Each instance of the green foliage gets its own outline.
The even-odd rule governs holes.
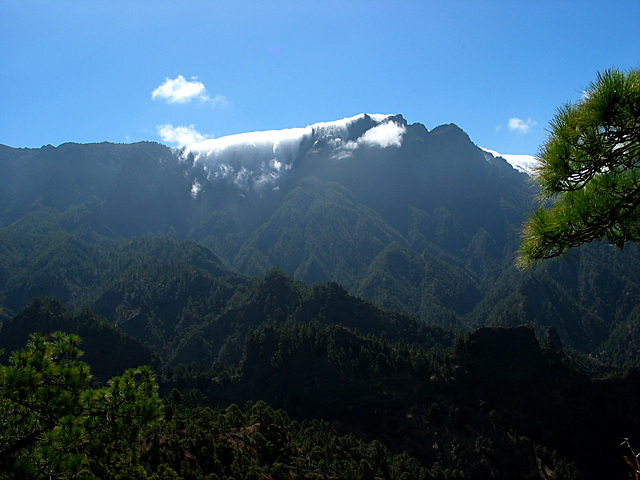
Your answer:
[[[49,340],[35,333],[27,348],[13,353],[11,364],[0,368],[0,452],[3,478],[43,478],[51,474],[71,478],[445,478],[484,478],[492,472],[511,477],[537,472],[540,463],[563,478],[574,478],[588,466],[593,467],[611,455],[606,446],[612,432],[636,418],[627,413],[636,400],[634,377],[591,384],[552,354],[541,351],[530,329],[483,329],[456,342],[455,349],[407,343],[371,334],[361,335],[342,326],[289,320],[281,324],[271,322],[249,331],[242,360],[236,369],[174,367],[164,375],[165,417],[160,419],[155,383],[148,368],[130,370],[101,387],[93,386],[87,366],[79,360],[78,337],[56,333]],[[592,448],[575,448],[565,442],[568,429],[579,437],[589,431],[596,447],[607,453],[594,456]],[[273,271],[269,282],[275,287],[288,277]],[[250,401],[244,409],[232,404]]]
[[[27,347],[11,354],[10,365],[0,367],[0,474],[5,478],[46,478],[62,476],[66,478],[146,478],[145,472],[134,464],[138,454],[132,446],[151,423],[159,418],[161,407],[153,374],[147,366],[128,370],[120,377],[114,377],[103,388],[90,387],[91,377],[88,366],[80,360],[79,337],[56,332],[48,339],[41,334],[33,333]]]
[[[610,362],[615,365],[627,367],[636,367],[640,366],[640,306],[637,306],[625,321],[618,325],[611,333],[609,337],[602,347],[602,356],[605,360]]]
[[[337,183],[324,183],[316,179],[306,179],[285,197],[281,205],[268,220],[253,233],[240,250],[234,261],[238,269],[249,274],[261,274],[270,267],[276,266],[310,284],[316,282],[326,282],[330,278],[350,288],[355,286],[371,261],[388,243],[401,240],[399,235],[376,212],[357,203],[352,193]]]
[[[576,246],[606,237],[609,242],[621,248],[628,241],[640,241],[640,70],[636,69],[627,73],[616,70],[608,70],[597,77],[584,94],[584,98],[575,105],[567,104],[561,107],[551,123],[551,133],[539,155],[541,162],[535,177],[543,201],[553,201],[550,208],[538,207],[524,228],[524,237],[520,250],[519,265],[526,267],[538,260],[557,256]]]
[[[176,346],[169,360],[172,364],[195,362],[207,367],[218,361],[227,366],[239,362],[245,342],[245,337],[249,331],[267,325],[277,326],[289,321],[305,324],[315,321],[328,325],[341,325],[363,334],[384,335],[393,340],[401,339],[408,343],[416,343],[429,347],[435,344],[451,344],[455,335],[452,331],[442,327],[427,324],[411,316],[380,309],[369,302],[351,295],[337,283],[330,283],[325,286],[317,285],[312,289],[286,275],[278,269],[270,269],[264,278],[256,278],[246,286],[234,289],[234,294],[221,308],[210,310],[199,325],[193,327]]]
[[[121,374],[127,369],[142,365],[157,366],[158,362],[139,341],[124,334],[119,329],[96,316],[91,310],[85,309],[75,313],[57,300],[36,297],[17,315],[11,320],[4,323],[0,335],[0,346],[12,351],[24,346],[32,332],[47,334],[62,331],[80,336],[83,340],[83,346],[86,352],[82,359],[91,366],[93,376],[105,383],[110,377]]]
[[[329,478],[431,478],[429,471],[415,459],[406,454],[394,454],[378,441],[366,442],[351,434],[341,435],[328,422],[317,420],[294,421],[282,410],[275,410],[263,401],[249,403],[242,409],[235,404],[225,408],[213,410],[203,405],[195,405],[191,402],[194,392],[182,394],[174,390],[168,401],[168,411],[171,415],[166,424],[157,429],[153,441],[147,445],[142,461],[156,472],[172,472],[182,479],[215,478],[270,478],[277,479],[300,478],[316,479]]]

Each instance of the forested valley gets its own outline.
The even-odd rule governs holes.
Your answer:
[[[534,202],[535,190],[527,176],[475,146],[461,129],[451,124],[429,131],[398,116],[392,119],[407,129],[400,148],[359,148],[337,163],[333,143],[322,137],[299,153],[288,176],[271,189],[246,188],[212,175],[198,159],[154,143],[70,145],[37,149],[0,148],[0,299],[2,322],[0,336],[0,473],[5,478],[445,478],[625,478],[632,471],[624,459],[638,443],[640,383],[640,255],[635,244],[618,251],[601,242],[579,248],[572,256],[519,271],[513,265],[522,221]],[[373,122],[365,115],[354,128],[360,136]]]

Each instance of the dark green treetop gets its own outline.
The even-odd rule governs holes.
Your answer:
[[[78,336],[55,332],[48,338],[38,333],[32,334],[27,347],[11,353],[9,365],[0,365],[0,478],[116,478],[148,478],[147,472],[139,468],[136,461],[137,451],[131,446],[145,428],[161,417],[161,406],[153,373],[147,366],[127,370],[122,376],[113,378],[102,388],[92,388],[89,367],[78,358],[83,354],[78,347],[80,340]]]
[[[540,164],[535,174],[535,180],[540,189],[541,206],[533,212],[523,229],[523,237],[517,262],[520,267],[527,267],[539,260],[562,255],[570,249],[592,241],[605,239],[622,249],[626,241],[640,241],[640,69],[633,69],[628,72],[609,70],[599,74],[584,93],[582,100],[575,104],[566,104],[559,109],[550,125],[550,134],[538,156]]]

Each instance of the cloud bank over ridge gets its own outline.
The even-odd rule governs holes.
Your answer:
[[[275,186],[276,181],[286,172],[290,170],[299,156],[320,144],[327,144],[333,151],[332,158],[338,160],[345,159],[353,155],[354,151],[359,148],[396,148],[401,146],[406,127],[403,123],[396,121],[392,115],[372,114],[362,114],[332,122],[317,123],[306,127],[244,133],[212,139],[206,139],[188,144],[179,141],[177,132],[173,137],[173,141],[185,146],[181,149],[180,154],[183,159],[190,158],[197,164],[201,164],[207,173],[209,180],[226,179],[242,188]],[[189,134],[200,135],[188,129],[184,131],[184,139]],[[356,126],[365,129],[361,134],[356,133]],[[168,127],[166,133],[172,133]]]
[[[495,151],[480,147],[485,153],[490,155],[495,158],[502,158],[505,160],[516,170],[531,176],[535,173],[535,169],[539,166],[539,162],[536,157],[531,155],[509,154],[502,154]]]
[[[373,150],[401,148],[407,132],[407,122],[399,115],[361,114],[336,121],[312,124],[305,127],[243,133],[216,138],[208,138],[196,131],[193,125],[175,127],[170,124],[159,126],[158,133],[164,141],[178,144],[176,151],[180,160],[196,173],[192,181],[191,196],[196,198],[208,182],[222,181],[241,190],[279,189],[280,183],[294,167],[297,162],[321,158],[325,162],[348,162],[351,157],[366,160]],[[537,164],[535,157],[528,155],[507,155],[483,148],[486,160],[491,162],[495,158],[503,159],[518,171],[532,175]],[[340,168],[338,164],[327,163],[326,168]]]

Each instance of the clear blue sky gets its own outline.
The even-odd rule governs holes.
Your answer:
[[[576,100],[598,71],[613,67],[625,70],[640,67],[640,0],[466,1],[343,0],[191,1],[0,0],[0,143],[15,147],[36,147],[67,142],[129,142],[149,140],[176,146],[174,139],[206,138],[250,131],[287,128],[340,119],[362,113],[402,114],[409,123],[421,123],[430,129],[444,123],[457,123],[476,144],[504,153],[535,154],[556,108],[565,101]]]

